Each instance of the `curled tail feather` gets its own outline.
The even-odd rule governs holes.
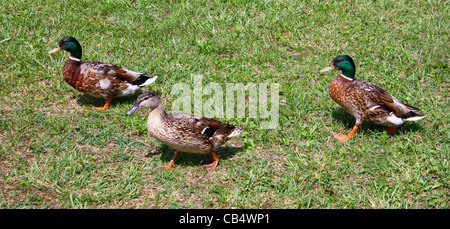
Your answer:
[[[404,105],[410,109],[410,110],[417,111],[419,110],[419,108],[412,106],[408,104],[403,103],[403,105]]]
[[[157,76],[149,77],[142,74],[135,80],[131,82],[130,83],[130,84],[139,86],[141,87],[152,84],[157,78]]]
[[[239,135],[244,129],[240,127],[238,128],[234,128],[230,131],[232,132],[224,133],[218,133],[214,135],[214,136],[210,138],[214,146],[214,148],[218,148],[219,146],[223,144],[231,138]],[[226,132],[225,128],[221,130]]]
[[[230,138],[233,137],[240,135],[241,133],[244,129],[241,127],[237,128],[235,128],[230,134],[228,137]]]
[[[416,121],[421,119],[427,116],[427,115],[422,114],[414,111],[410,111],[404,114],[400,115],[399,116],[399,117],[406,121]]]

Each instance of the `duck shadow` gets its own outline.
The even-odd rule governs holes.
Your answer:
[[[102,107],[107,101],[107,99],[94,97],[86,94],[78,94],[80,95],[74,96],[76,100],[76,101],[79,106],[92,107]],[[136,95],[132,95],[124,97],[116,98],[112,99],[111,103],[110,103],[109,107],[113,107],[118,105],[119,104],[129,103],[129,101],[136,101],[136,100],[139,95],[140,94],[134,94]]]
[[[94,97],[83,93],[71,97],[74,99],[76,99],[76,101],[79,106],[96,107],[100,107],[104,105],[107,101],[107,99]],[[118,105],[119,104],[129,104],[131,100],[134,103],[130,105],[132,106],[139,96],[140,95],[147,91],[141,91],[137,93],[136,94],[112,99],[111,103],[110,103],[109,107],[113,107]],[[153,91],[151,92],[159,95],[161,93],[158,91]]]
[[[333,110],[331,114],[333,121],[338,122],[345,126],[348,130],[349,133],[353,127],[355,123],[355,118],[341,107],[340,107]],[[421,124],[417,122],[407,122],[401,126],[397,127],[394,135],[399,133],[414,132],[418,132],[424,129]],[[370,132],[381,132],[386,131],[387,127],[385,126],[375,124],[371,123],[366,123],[359,127],[357,132],[365,133]]]
[[[213,162],[213,158],[210,154],[206,155],[200,155],[188,153],[181,152],[179,156],[176,160],[175,165],[182,166],[195,166],[208,164]],[[145,157],[150,157],[161,154],[161,160],[168,164],[174,155],[175,151],[166,145],[163,145],[156,150],[156,151],[146,154]],[[241,147],[237,147],[223,146],[214,152],[219,156],[219,164],[221,160],[226,160],[232,157],[237,153],[244,149]]]

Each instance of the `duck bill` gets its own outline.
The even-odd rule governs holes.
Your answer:
[[[329,66],[328,66],[320,70],[320,73],[324,73],[335,69],[333,65]]]
[[[132,115],[133,114],[140,109],[139,105],[135,104],[130,110],[128,110],[126,114],[128,115]]]
[[[48,52],[48,54],[52,54],[57,52],[62,50],[61,49],[58,45],[57,47]]]

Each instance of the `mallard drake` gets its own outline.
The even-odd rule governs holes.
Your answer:
[[[159,97],[151,92],[145,92],[138,97],[134,106],[126,114],[130,115],[142,108],[152,108],[148,117],[147,124],[147,128],[152,136],[161,142],[176,150],[174,157],[170,160],[169,165],[156,167],[157,170],[166,169],[173,171],[174,163],[180,152],[191,153],[205,155],[211,154],[214,160],[211,164],[205,165],[207,170],[212,170],[218,165],[219,159],[214,151],[231,138],[240,134],[244,128],[237,128],[231,125],[223,123],[214,119],[191,114],[182,113],[178,114],[167,114]]]
[[[321,70],[322,73],[331,70],[339,70],[343,72],[332,80],[329,87],[329,93],[332,99],[353,116],[356,120],[354,127],[348,135],[342,134],[333,136],[342,143],[348,141],[354,134],[361,124],[368,123],[373,123],[381,125],[388,126],[387,132],[390,134],[395,134],[395,128],[403,124],[408,121],[417,121],[427,116],[416,112],[418,108],[403,103],[398,100],[379,87],[369,82],[355,78],[355,65],[353,59],[347,55],[339,55],[333,60],[329,66]]]
[[[124,96],[133,95],[144,86],[151,84],[156,80],[157,76],[149,77],[142,73],[131,71],[111,64],[100,62],[81,62],[82,52],[81,46],[75,38],[71,37],[64,37],[59,42],[57,46],[47,54],[51,54],[63,50],[67,51],[71,54],[63,69],[63,76],[67,83],[77,90],[95,97],[108,99],[105,105],[101,107],[96,107],[97,110],[105,110],[109,105],[112,99]]]

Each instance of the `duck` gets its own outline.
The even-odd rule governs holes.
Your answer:
[[[164,170],[168,169],[173,172],[174,163],[181,152],[203,155],[211,155],[213,158],[213,162],[204,166],[209,171],[213,170],[219,163],[219,158],[215,151],[231,138],[240,135],[244,129],[240,127],[236,127],[219,121],[212,118],[204,117],[198,115],[185,113],[167,114],[159,96],[151,92],[143,92],[137,99],[133,107],[127,111],[126,115],[130,115],[142,108],[151,108],[151,111],[148,116],[147,123],[147,128],[150,134],[156,139],[166,145],[175,150],[174,155],[167,166],[159,166],[154,169],[159,170]]]
[[[150,77],[145,75],[146,74],[133,71],[112,64],[101,62],[93,62],[95,61],[85,62],[81,62],[82,52],[82,48],[79,42],[74,37],[66,36],[68,37],[63,37],[55,48],[48,52],[48,54],[52,54],[62,50],[69,52],[70,56],[63,67],[63,77],[68,84],[78,91],[94,97],[107,99],[107,102],[101,107],[95,107],[98,111],[103,111],[107,109],[113,98],[118,98],[135,94],[143,87],[151,84],[156,80],[157,76]]]
[[[341,143],[347,142],[355,133],[362,124],[369,123],[373,123],[387,127],[387,133],[391,134],[395,134],[395,128],[400,126],[409,121],[417,121],[427,116],[418,112],[418,108],[401,102],[397,99],[378,86],[370,82],[355,78],[356,67],[352,58],[347,55],[339,55],[332,60],[330,65],[320,70],[321,74],[333,70],[338,70],[342,72],[332,80],[329,86],[329,93],[331,98],[356,119],[354,126],[348,135],[340,134],[333,136]]]

